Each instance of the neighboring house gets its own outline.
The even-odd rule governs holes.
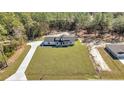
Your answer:
[[[75,42],[75,36],[63,33],[62,34],[54,35],[49,35],[45,37],[44,36],[44,40],[42,44],[44,46],[69,46],[74,44]]]
[[[107,46],[106,44],[106,49],[113,57],[121,59],[124,59],[124,44],[108,44]]]

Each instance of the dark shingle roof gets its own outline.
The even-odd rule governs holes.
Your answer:
[[[117,55],[118,54],[124,54],[124,44],[110,44],[106,45],[107,49],[108,47],[109,49],[110,50],[115,54]]]

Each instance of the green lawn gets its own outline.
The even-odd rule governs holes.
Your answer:
[[[76,42],[74,46],[62,48],[43,47],[41,47],[39,46],[36,51],[26,71],[26,75],[29,80],[41,80],[39,79],[47,80],[51,80],[72,79],[96,79],[96,73],[89,57],[88,51],[86,46],[85,45],[81,45],[80,41]]]
[[[113,79],[116,80],[120,79],[124,79],[124,65],[118,60],[113,59],[104,49],[105,48],[98,48],[99,51],[105,61],[108,65],[112,71],[110,72],[101,72],[100,75],[102,79],[111,79],[109,80]]]
[[[0,72],[0,80],[4,80],[10,76],[15,73],[21,63],[28,52],[30,48],[30,46],[26,46],[25,50],[24,51],[19,57],[16,61],[17,62],[12,63],[6,68]]]

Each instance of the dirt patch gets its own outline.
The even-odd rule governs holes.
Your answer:
[[[23,45],[18,48],[17,49],[14,53],[7,61],[8,65],[16,61],[21,54],[24,50],[25,49],[25,45]]]

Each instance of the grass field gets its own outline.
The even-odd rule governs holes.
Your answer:
[[[16,61],[17,62],[12,63],[6,68],[4,70],[0,71],[0,80],[4,80],[10,76],[15,73],[21,63],[28,52],[30,48],[30,46],[26,46],[25,50],[24,51],[19,57]]]
[[[39,46],[36,51],[26,71],[26,75],[29,80],[57,80],[66,79],[64,80],[73,79],[96,79],[96,73],[92,63],[91,64],[91,60],[90,60],[87,48],[85,45],[80,45],[82,44],[78,41],[77,41],[74,46],[62,48],[43,47],[41,47]]]
[[[120,62],[118,61],[120,60],[116,60],[111,57],[104,49],[105,48],[98,48],[99,51],[105,61],[108,65],[112,71],[110,72],[101,72],[100,75],[102,79],[111,79],[109,80],[113,79],[116,80],[120,79],[124,79],[124,65]]]

